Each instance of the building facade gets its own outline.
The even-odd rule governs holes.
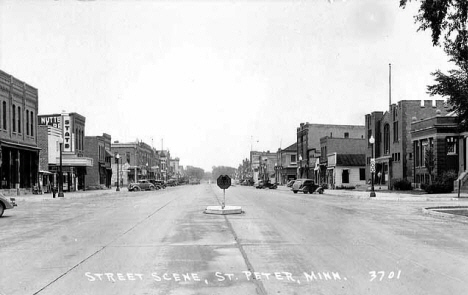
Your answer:
[[[48,165],[48,172],[56,174],[55,178],[58,182],[58,175],[60,168],[60,150],[62,155],[63,191],[68,191],[85,190],[86,186],[85,177],[87,173],[87,168],[93,166],[93,159],[84,156],[84,150],[85,146],[84,142],[85,134],[85,117],[77,113],[65,113],[60,114],[38,115],[38,125],[47,129],[47,147],[48,155],[41,154],[42,161],[47,157]]]
[[[297,130],[297,156],[298,160],[297,177],[300,178],[308,178],[313,179],[315,176],[315,168],[317,160],[320,156],[320,138],[327,136],[331,138],[337,137],[340,138],[365,138],[365,126],[357,125],[341,125],[319,124],[312,124],[308,123],[301,123]]]
[[[37,143],[37,123],[38,101],[38,90],[35,88],[0,70],[0,169],[1,189],[4,194],[18,193],[20,189],[29,190],[38,184],[39,156],[39,149]]]
[[[403,100],[395,104],[389,105],[389,111],[384,112],[373,112],[365,116],[366,140],[367,144],[366,159],[366,175],[370,178],[370,166],[371,158],[375,158],[376,168],[374,179],[376,184],[390,188],[392,187],[392,181],[400,179],[405,179],[413,183],[415,182],[413,167],[414,156],[411,135],[411,125],[413,121],[423,120],[438,115],[446,115],[449,110],[449,106],[442,100]],[[374,139],[374,144],[370,144],[371,135]]]
[[[297,143],[295,143],[284,149],[278,149],[276,163],[275,167],[276,175],[276,182],[282,185],[287,184],[291,180],[296,179],[297,175]]]
[[[272,153],[269,151],[264,152],[254,151],[250,151],[250,161],[252,166],[252,170],[253,180],[256,185],[261,180],[275,182],[275,166],[277,159],[276,153]]]
[[[315,181],[320,184],[326,184],[331,188],[338,186],[355,186],[365,184],[365,160],[361,162],[361,159],[365,159],[366,147],[366,140],[363,138],[338,138],[326,136],[320,139],[320,159],[319,164],[315,168]]]
[[[93,159],[93,166],[87,168],[87,173],[85,178],[86,188],[89,189],[95,189],[101,187],[105,187],[110,188],[112,185],[112,161],[114,161],[114,156],[111,150],[111,136],[105,133],[101,136],[85,136],[84,141],[85,148],[84,153],[85,156]]]
[[[118,172],[124,182],[123,185],[127,185],[132,182],[136,182],[141,179],[155,179],[155,175],[157,174],[157,168],[159,164],[153,148],[147,144],[141,141],[138,141],[126,143],[122,143],[115,141],[111,145],[112,154],[118,154],[120,159],[119,164],[122,170]],[[117,166],[112,164],[113,174],[117,175]]]

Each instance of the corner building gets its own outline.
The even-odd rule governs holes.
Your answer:
[[[21,189],[29,190],[38,183],[39,149],[37,145],[37,123],[38,101],[38,90],[35,88],[0,70],[0,168],[1,191],[5,194],[10,194],[15,193]]]

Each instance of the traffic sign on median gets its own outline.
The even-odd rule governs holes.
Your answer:
[[[231,178],[227,175],[220,175],[217,180],[217,185],[222,189],[226,189],[230,187],[231,185]]]

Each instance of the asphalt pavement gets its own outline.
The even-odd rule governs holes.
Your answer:
[[[378,195],[375,199],[354,196],[360,192],[341,191],[337,193],[328,190],[323,194],[294,194],[287,189],[266,190],[237,186],[226,190],[226,204],[241,206],[245,213],[225,216],[203,214],[207,206],[220,204],[224,193],[214,185],[203,184],[169,188],[165,190],[148,192],[117,192],[109,190],[71,194],[62,199],[47,198],[47,195],[21,196],[15,209],[5,211],[5,217],[0,219],[0,294],[465,294],[468,283],[468,224],[425,214],[421,209],[430,206],[448,206],[465,203],[465,199],[442,198],[438,200],[413,199],[405,202],[396,202]]]

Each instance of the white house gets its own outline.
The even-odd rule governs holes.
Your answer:
[[[341,154],[333,153],[327,155],[328,159],[328,163],[327,172],[328,182],[332,188],[343,187],[354,187],[362,185],[366,185],[365,172],[365,154]]]

